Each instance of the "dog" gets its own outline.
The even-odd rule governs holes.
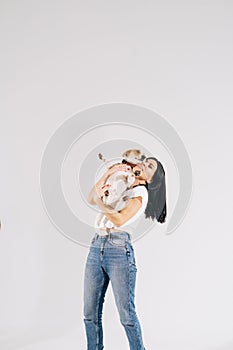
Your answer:
[[[143,162],[146,157],[144,153],[140,150],[132,149],[128,149],[130,150],[126,150],[122,155],[123,158],[122,163],[127,164],[131,166],[135,166],[138,162]],[[107,160],[100,152],[98,155],[99,159],[103,161],[103,162],[107,162]],[[120,164],[119,162],[118,164]]]
[[[134,149],[126,150],[122,155],[123,159],[122,158],[122,163],[129,165],[132,169],[128,172],[119,171],[111,175],[105,183],[105,185],[109,185],[104,194],[102,199],[105,205],[110,205],[120,199],[121,195],[125,190],[131,186],[134,181],[134,177],[132,171],[136,166],[137,162],[142,162],[146,157],[142,151]],[[100,152],[98,156],[103,162],[107,162],[107,160]],[[134,173],[135,177],[140,175],[140,170],[136,168]],[[116,165],[121,163],[116,163],[109,167],[109,169]],[[120,182],[118,187],[117,182]],[[115,209],[115,204],[114,207]]]
[[[125,191],[131,187],[135,180],[135,177],[140,175],[140,170],[136,169],[133,173],[133,170],[138,162],[142,162],[146,157],[142,151],[134,149],[129,149],[122,154],[122,163],[130,166],[132,168],[128,171],[118,171],[109,176],[107,180],[104,185],[106,188],[102,197],[101,198],[104,204],[117,211],[122,210],[126,205],[129,197],[123,195]],[[105,216],[101,213],[97,216],[95,224],[97,227],[104,226],[108,220]],[[98,156],[103,162],[107,162],[107,159],[99,152]],[[116,163],[110,166],[109,169],[115,165],[120,163]]]

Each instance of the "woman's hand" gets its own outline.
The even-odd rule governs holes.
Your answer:
[[[125,164],[116,164],[112,166],[107,170],[107,175],[109,176],[118,171],[126,171],[126,172],[131,170],[131,167],[129,165]]]
[[[111,186],[110,184],[106,184],[102,186],[96,186],[96,191],[99,198],[102,198],[106,190],[109,190]]]

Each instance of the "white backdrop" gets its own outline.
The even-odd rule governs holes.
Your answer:
[[[138,267],[136,303],[147,350],[233,350],[233,267],[231,214],[232,180],[231,148],[232,150],[233,26],[232,15],[233,5],[232,1],[166,1],[54,1],[53,0],[0,1],[1,71],[1,185],[0,280],[0,350],[41,350],[86,349],[82,310],[82,284],[84,264],[88,250],[68,240],[53,227],[42,206],[39,185],[40,162],[44,148],[52,134],[63,121],[80,110],[99,104],[113,102],[126,102],[148,107],[165,117],[180,135],[189,153],[193,168],[194,190],[191,205],[182,225],[171,236],[151,232],[134,244]],[[107,350],[128,349],[126,337],[119,321],[111,290],[109,288],[104,309],[105,346]]]

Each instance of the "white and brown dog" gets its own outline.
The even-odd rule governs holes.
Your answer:
[[[105,183],[106,190],[101,198],[104,204],[109,206],[117,211],[122,210],[126,205],[128,198],[127,196],[124,196],[124,192],[131,187],[135,180],[135,177],[140,174],[140,169],[133,171],[133,169],[137,163],[142,162],[146,158],[144,154],[139,150],[131,149],[124,152],[122,156],[122,163],[129,165],[131,169],[127,171],[117,171],[108,177],[107,181]],[[107,219],[101,212],[96,219],[95,226],[99,227],[105,226]],[[102,154],[99,153],[99,157],[102,161],[107,162],[107,159],[104,158]],[[116,163],[109,168],[115,165],[121,163]]]

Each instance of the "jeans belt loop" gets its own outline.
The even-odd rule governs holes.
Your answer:
[[[128,232],[127,231],[128,237],[128,241],[131,242],[131,234]]]

